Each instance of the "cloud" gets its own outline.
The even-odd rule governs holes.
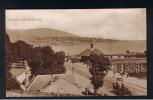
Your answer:
[[[48,10],[50,9],[46,10],[7,10],[6,13],[6,28],[21,29],[38,28],[42,27],[46,28],[50,28],[57,29],[73,33],[82,36],[97,37],[110,38],[131,40],[139,40],[146,39],[146,9],[73,9],[61,10],[63,9]],[[9,19],[20,19],[17,21],[12,21]],[[35,20],[31,20],[25,21],[22,19],[33,19]]]

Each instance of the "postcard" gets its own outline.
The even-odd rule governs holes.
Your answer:
[[[147,71],[146,40],[147,42],[146,33],[146,8],[118,8],[116,9],[7,9],[5,14],[6,18],[5,49],[6,55],[5,53],[6,83],[6,97],[41,97],[80,96],[147,96]]]

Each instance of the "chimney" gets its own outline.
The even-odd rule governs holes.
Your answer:
[[[91,41],[90,48],[93,49],[93,42],[91,38]]]

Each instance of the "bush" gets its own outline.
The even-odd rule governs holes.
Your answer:
[[[14,78],[10,72],[6,72],[6,90],[15,89],[20,89],[20,86],[16,79]]]
[[[13,62],[13,58],[16,58],[13,56],[12,49],[12,42],[11,44],[10,39],[8,35],[6,33],[5,35],[5,41],[6,43],[5,48],[6,52],[5,53],[5,57],[6,61],[5,61],[6,75],[6,88],[7,90],[14,89],[20,89],[20,86],[16,79],[14,78],[10,72],[11,66],[9,65]]]

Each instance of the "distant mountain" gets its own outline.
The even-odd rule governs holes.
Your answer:
[[[30,44],[35,46],[38,45],[36,46],[45,45],[74,45],[82,43],[87,43],[91,42],[91,38],[93,41],[94,42],[111,42],[118,41],[113,39],[96,38],[87,37],[83,37],[67,32],[59,30],[46,28],[37,28],[35,29],[15,29],[17,30],[7,29],[6,32],[9,36],[11,41],[12,42],[16,42],[14,41],[22,40]]]
[[[16,30],[8,29],[6,31],[7,33],[10,37],[11,41],[22,40],[28,41],[31,40],[42,39],[56,37],[80,37],[78,36],[68,32],[58,30],[54,29],[44,28],[37,28],[35,29],[25,29],[27,30],[23,29],[14,29]]]

